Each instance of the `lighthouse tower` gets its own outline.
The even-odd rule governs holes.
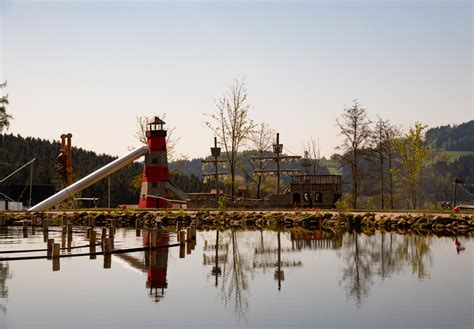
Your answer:
[[[147,125],[146,135],[149,152],[145,157],[145,163],[142,178],[142,184],[139,203],[139,208],[151,208],[166,207],[166,201],[156,197],[165,197],[165,191],[169,181],[169,173],[167,157],[166,140],[167,132],[163,128],[164,122],[156,116],[149,118]]]

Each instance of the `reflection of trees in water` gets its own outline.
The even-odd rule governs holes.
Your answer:
[[[370,288],[373,282],[373,277],[379,276],[382,280],[400,272],[403,268],[410,267],[413,274],[416,274],[419,279],[430,277],[426,266],[431,264],[430,239],[426,237],[413,235],[404,235],[402,236],[383,232],[372,236],[367,236],[355,233],[349,233],[344,238],[342,256],[344,263],[344,267],[342,273],[342,279],[348,291],[348,294],[356,299],[357,305],[360,305],[364,298],[368,296]]]
[[[0,263],[0,298],[5,300],[8,296],[8,288],[6,284],[6,280],[12,277],[11,276],[9,269],[9,265],[6,263]],[[0,310],[5,313],[6,311],[6,305],[3,305],[3,301],[0,305]]]
[[[249,302],[248,276],[253,270],[249,261],[243,258],[239,250],[239,242],[240,234],[233,229],[225,233],[225,237],[229,239],[229,247],[226,251],[226,257],[227,261],[223,265],[222,271],[221,296],[224,305],[234,304],[234,312],[238,318],[245,318],[245,315],[248,310]]]

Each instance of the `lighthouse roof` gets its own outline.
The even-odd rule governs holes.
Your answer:
[[[154,117],[149,117],[148,120],[148,124],[164,124],[166,123],[157,116],[152,116]]]

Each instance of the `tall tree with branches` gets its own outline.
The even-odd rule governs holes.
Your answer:
[[[398,174],[398,182],[399,188],[403,191],[406,196],[408,206],[411,202],[411,206],[414,210],[418,205],[419,197],[419,193],[421,189],[421,175],[424,167],[424,163],[428,155],[427,148],[424,144],[423,139],[424,131],[427,127],[426,125],[416,122],[414,126],[409,129],[408,133],[404,134],[400,139],[395,140],[395,148],[400,157],[401,167],[397,172]]]
[[[378,166],[378,172],[380,184],[381,204],[381,208],[385,209],[385,203],[386,177],[388,172],[388,187],[391,207],[393,210],[393,151],[393,142],[396,137],[396,129],[391,125],[389,121],[378,117],[378,118],[371,136],[371,144],[375,157],[375,161]]]
[[[318,175],[322,174],[321,165],[321,149],[319,144],[319,140],[317,141],[316,141],[312,138],[311,138],[306,147],[304,151],[305,156],[310,162],[310,173],[313,175]]]
[[[273,143],[273,138],[275,131],[269,127],[268,123],[262,122],[257,127],[255,131],[251,134],[249,138],[250,142],[250,146],[254,155],[261,157],[265,155],[265,152],[270,151]],[[261,199],[261,190],[263,179],[262,173],[251,173],[253,174],[246,173],[247,177],[253,182],[254,182],[257,188],[257,199]],[[254,172],[256,169],[260,170],[264,169],[264,161],[252,161],[250,158],[249,164]]]
[[[371,122],[368,118],[366,109],[360,106],[357,100],[354,100],[352,106],[344,108],[344,111],[342,115],[336,119],[337,125],[340,129],[340,133],[344,138],[343,143],[339,146],[337,148],[343,151],[343,158],[350,167],[352,184],[352,205],[355,210],[357,208],[358,186],[360,178],[359,163],[362,151],[368,145],[371,134],[370,126]]]
[[[248,95],[245,80],[235,80],[227,92],[224,93],[222,97],[215,101],[217,112],[208,115],[212,120],[212,122],[206,121],[206,126],[210,128],[218,138],[220,144],[224,147],[229,165],[231,176],[231,194],[235,197],[235,179],[238,157],[239,148],[251,135],[256,125],[248,117],[251,107],[248,103]]]
[[[6,95],[0,97],[0,134],[3,133],[4,128],[8,129],[10,125],[10,119],[14,118],[6,112],[6,105],[8,105],[9,104],[8,99],[8,95]],[[8,85],[6,81],[4,83],[0,84],[0,89],[4,88]]]

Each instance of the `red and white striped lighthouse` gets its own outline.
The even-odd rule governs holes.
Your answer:
[[[166,207],[166,201],[157,197],[165,197],[166,184],[169,180],[169,173],[167,157],[166,139],[167,133],[163,128],[164,122],[156,116],[149,118],[147,125],[146,135],[149,152],[145,157],[145,163],[142,178],[142,184],[139,203],[139,208],[151,208]]]

